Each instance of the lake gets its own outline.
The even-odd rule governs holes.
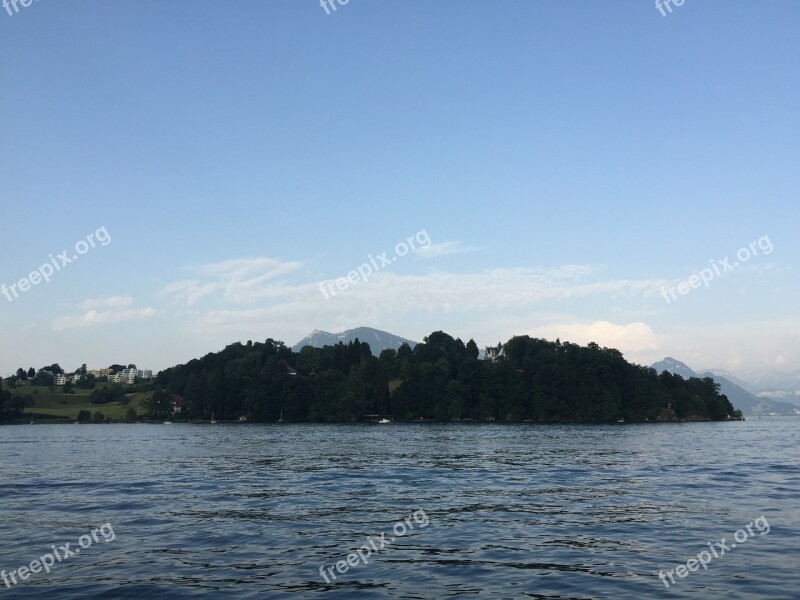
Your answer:
[[[0,586],[2,598],[188,598],[196,596],[244,598],[449,598],[482,596],[489,598],[797,598],[800,588],[800,418],[754,418],[746,422],[598,426],[467,424],[314,425],[37,425],[0,427],[0,569],[28,576]]]

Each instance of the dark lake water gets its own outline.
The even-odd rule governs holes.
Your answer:
[[[1,598],[186,598],[196,596],[246,598],[469,598],[800,598],[800,419],[765,418],[733,423],[594,426],[488,425],[44,425],[0,427],[0,570],[13,571],[68,543],[79,552],[9,588],[0,580]],[[704,552],[711,558],[709,542],[718,556],[680,577],[675,568]],[[715,544],[725,538],[729,548],[738,529],[741,542],[722,555]],[[668,590],[656,574],[661,570],[675,572]]]

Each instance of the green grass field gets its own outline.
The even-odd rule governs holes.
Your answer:
[[[43,386],[28,384],[24,384],[18,383],[15,388],[9,388],[6,384],[5,388],[15,394],[22,395],[30,395],[41,396],[50,394],[50,388],[47,386]],[[82,389],[73,387],[76,396],[85,395],[90,395],[96,389],[101,389],[111,385],[105,381],[101,381],[96,383],[95,389]],[[57,395],[62,393],[62,389],[59,385],[53,388],[53,393]]]
[[[74,394],[68,394],[54,393],[61,388],[55,388],[52,395],[48,387],[36,386],[22,386],[12,391],[18,394],[33,396],[33,405],[25,408],[23,418],[32,413],[38,414],[40,419],[44,415],[61,416],[76,420],[78,413],[82,410],[87,410],[93,415],[98,411],[102,412],[106,417],[115,420],[124,420],[128,408],[134,408],[137,413],[141,413],[140,405],[143,400],[151,395],[151,392],[129,394],[130,402],[126,407],[118,402],[103,404],[90,404],[88,397],[92,390],[84,390],[76,389]]]

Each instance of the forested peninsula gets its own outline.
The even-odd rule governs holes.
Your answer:
[[[158,373],[150,410],[166,413],[170,401],[182,407],[175,420],[217,420],[261,422],[356,422],[387,418],[396,421],[468,421],[589,423],[694,420],[726,420],[740,416],[711,378],[685,380],[680,376],[629,363],[618,350],[601,347],[593,343],[586,346],[521,336],[515,337],[502,346],[502,354],[492,360],[483,360],[473,339],[466,343],[438,330],[412,349],[406,343],[397,350],[386,349],[374,356],[368,344],[357,341],[318,348],[307,346],[297,352],[278,341],[235,343],[220,351]]]

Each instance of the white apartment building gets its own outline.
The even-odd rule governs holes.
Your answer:
[[[64,386],[67,382],[75,384],[80,380],[80,374],[77,373],[69,375],[61,373],[54,376],[54,385],[59,386]]]
[[[122,377],[135,377],[141,379],[152,379],[153,375],[152,370],[146,370],[130,368],[127,368],[122,371]]]
[[[110,374],[107,376],[107,380],[112,383],[119,383],[131,385],[135,384],[137,379],[153,379],[152,371],[150,370],[124,369],[123,371],[115,374]]]

